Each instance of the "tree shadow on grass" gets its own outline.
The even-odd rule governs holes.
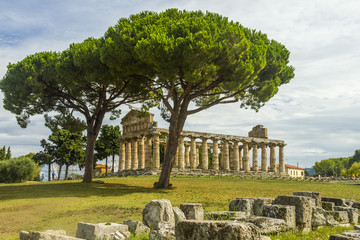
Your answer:
[[[146,187],[136,186],[132,186],[124,184],[112,183],[106,183],[102,184],[94,183],[70,182],[62,183],[52,183],[44,183],[24,185],[15,185],[11,184],[7,185],[0,185],[0,200],[30,199],[43,198],[75,197],[82,197],[84,198],[94,196],[99,196],[103,197],[112,196],[123,196],[128,194],[139,193],[160,193],[165,194],[169,192],[161,189],[157,189]]]

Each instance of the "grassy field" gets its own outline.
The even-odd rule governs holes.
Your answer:
[[[238,197],[275,197],[282,194],[290,194],[294,191],[312,191],[321,192],[322,196],[341,197],[360,201],[360,184],[348,183],[323,183],[287,180],[251,179],[224,177],[172,177],[173,189],[155,190],[151,187],[158,177],[148,176],[141,177],[104,178],[105,184],[86,184],[79,181],[32,182],[17,184],[0,184],[0,224],[0,239],[18,239],[18,233],[22,230],[34,230],[41,231],[49,229],[64,230],[71,236],[75,236],[77,222],[88,222],[92,223],[107,222],[114,222],[121,223],[126,219],[141,220],[142,209],[150,200],[166,198],[170,200],[174,206],[178,206],[182,203],[197,202],[202,203],[205,211],[220,210],[227,210],[229,202]],[[303,239],[329,239],[313,237],[308,238],[304,237]],[[298,235],[294,239],[302,239]],[[273,239],[282,239],[277,236]]]

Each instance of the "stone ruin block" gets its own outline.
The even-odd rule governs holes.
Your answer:
[[[127,220],[123,222],[123,224],[128,226],[129,231],[136,236],[146,235],[150,233],[150,228],[146,226],[141,222],[139,221]]]
[[[81,222],[77,224],[77,228],[76,237],[79,238],[90,240],[103,239],[113,239],[115,235],[117,235],[125,237],[130,237],[131,233],[128,230],[128,226],[123,224],[111,223],[110,224],[106,223],[100,223],[96,224],[86,223]],[[125,239],[127,238],[122,238]]]
[[[336,206],[334,208],[335,211],[346,211],[348,215],[349,221],[349,223],[353,224],[357,224],[358,223],[358,219],[359,215],[358,210],[357,208],[346,207],[342,207]]]
[[[204,216],[204,212],[203,209],[202,204],[198,203],[188,203],[184,204],[180,204],[180,208],[183,212],[184,213],[187,220],[203,220]]]
[[[322,208],[327,211],[334,211],[335,203],[331,202],[322,202]]]
[[[49,230],[44,232],[32,231],[26,232],[28,231],[21,231],[19,237],[20,240],[44,240],[48,239],[55,240],[83,240],[82,238],[78,238],[67,236],[64,234],[62,233],[65,231],[55,231]]]
[[[249,137],[264,138],[268,138],[268,131],[266,127],[265,129],[263,125],[258,125],[254,127],[253,127],[251,131],[248,134]]]
[[[329,239],[330,240],[357,240],[360,238],[356,238],[340,234],[334,234],[336,235],[331,235]]]
[[[354,230],[360,230],[360,225],[354,225]]]
[[[291,228],[283,219],[279,219],[261,216],[257,216],[253,215],[252,216],[244,217],[234,217],[230,219],[233,220],[240,222],[246,222],[251,223],[259,227],[261,235],[262,234],[270,234],[274,233],[283,232],[290,230]]]
[[[152,229],[158,229],[158,226],[160,222],[168,222],[172,224],[174,224],[175,223],[174,218],[174,214],[171,202],[169,200],[165,199],[162,199],[158,200],[153,200],[148,203],[145,207],[143,211],[143,223],[147,226]]]
[[[274,204],[285,205],[295,206],[296,226],[304,231],[310,231],[311,229],[312,214],[312,210],[315,204],[315,200],[311,198],[302,196],[297,196],[279,195],[279,196],[275,198],[273,202]]]
[[[236,239],[261,239],[260,229],[253,224],[249,223],[242,223],[231,221],[205,221],[189,220],[187,221],[180,221],[176,226],[175,230],[176,236],[176,240],[213,240]]]
[[[347,205],[345,199],[341,198],[324,197],[323,197],[320,199],[325,202],[332,202],[336,205],[334,206],[340,206],[347,207]]]
[[[253,207],[256,199],[254,198],[237,198],[229,203],[229,211],[237,211],[244,212],[249,216],[253,214]]]
[[[346,211],[333,211],[328,213],[331,214],[338,223],[339,221],[339,224],[347,224],[349,223],[349,219],[348,214]]]
[[[165,222],[159,222],[157,230],[153,230],[149,235],[149,240],[175,240],[175,227],[173,223]]]
[[[351,206],[355,203],[353,202],[357,202],[354,200],[349,200],[345,199],[345,202],[348,207],[353,207]]]
[[[176,224],[179,220],[180,221],[186,220],[185,214],[183,213],[179,207],[173,207],[174,216]]]
[[[310,197],[314,199],[315,199],[315,206],[320,207],[322,206],[321,200],[321,196],[319,192],[293,192],[293,195],[296,196],[301,196]]]
[[[281,205],[264,205],[263,208],[263,216],[273,218],[280,219],[284,220],[286,224],[290,227],[295,227],[296,225],[296,215],[295,206]]]
[[[204,213],[204,218],[207,220],[228,220],[233,217],[240,217],[242,218],[247,216],[246,213],[237,211],[216,211],[212,212]]]
[[[331,226],[337,225],[339,224],[330,213],[324,210],[323,208],[314,206],[313,208],[312,219],[312,226],[313,228],[317,228],[321,226],[326,226],[324,225]]]
[[[255,199],[253,207],[253,214],[257,216],[263,216],[263,209],[264,205],[271,205],[273,200],[274,199],[268,198],[259,198]]]

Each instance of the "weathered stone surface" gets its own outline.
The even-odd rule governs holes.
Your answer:
[[[127,235],[129,233],[128,228],[128,226],[123,224],[111,223],[110,224],[106,223],[90,224],[92,223],[84,223],[80,222],[77,226],[77,230],[76,235],[77,238],[81,238],[89,240],[102,239],[113,239],[114,236],[116,232],[123,232]]]
[[[311,230],[311,226],[312,210],[314,206],[315,202],[314,199],[308,197],[300,196],[295,196],[279,195],[279,196],[275,198],[273,203],[275,204],[286,205],[295,206],[296,226],[304,231],[309,231]]]
[[[66,235],[66,231],[64,230],[45,230],[44,233],[47,233],[61,235]]]
[[[204,213],[204,218],[207,220],[228,220],[232,217],[246,217],[247,215],[247,214],[243,212],[233,211],[216,211],[212,212]]]
[[[242,218],[231,218],[231,220],[235,220],[239,222],[247,222],[252,223],[258,227],[259,227],[261,235],[262,234],[267,234],[281,232],[287,231],[291,229],[286,223],[283,219],[269,218],[270,217],[256,216],[253,215],[248,217]]]
[[[353,237],[358,238],[356,239],[360,239],[360,231],[356,230],[352,230],[350,231],[346,231],[341,234],[343,235]]]
[[[295,227],[296,225],[296,217],[295,206],[279,205],[264,205],[263,208],[263,216],[272,218],[283,219],[288,226],[291,227]]]
[[[198,203],[188,203],[184,204],[180,204],[180,208],[183,212],[184,213],[187,220],[203,220],[204,216],[204,212],[203,209],[202,204]]]
[[[335,203],[331,202],[322,202],[322,208],[327,211],[334,211],[334,209]]]
[[[357,201],[353,202],[353,203],[352,207],[355,208],[360,209],[360,202],[355,202]]]
[[[333,216],[336,221],[340,223],[338,224],[345,224],[349,223],[348,213],[345,211],[332,211],[327,213],[329,213],[329,214]]]
[[[263,206],[266,205],[271,205],[273,200],[274,199],[268,198],[256,198],[253,205],[253,214],[257,216],[263,216]]]
[[[233,239],[240,240],[250,240],[261,239],[260,231],[258,227],[253,224],[249,223],[242,223],[230,221],[202,221],[190,220],[188,221],[180,221],[176,226],[175,233],[176,231],[176,240],[225,240],[229,240]]]
[[[27,231],[24,231],[20,232],[20,240],[82,240],[81,238],[77,238],[59,234],[56,234],[44,232],[33,231],[25,232]]]
[[[357,224],[358,222],[359,212],[358,214],[358,209],[356,208],[347,207],[343,207],[335,206],[334,209],[336,211],[346,211],[348,213],[349,223],[353,224]]]
[[[315,199],[315,206],[320,207],[322,206],[321,200],[321,196],[319,192],[293,192],[293,195],[297,196],[301,196],[310,197],[314,199]]]
[[[107,237],[111,237],[108,239],[115,240],[125,240],[129,238],[130,238],[131,234],[131,233],[127,231],[123,231],[121,232],[117,231],[117,233],[116,231],[113,237],[113,234],[111,234]]]
[[[354,230],[360,230],[360,225],[354,225]]]
[[[136,235],[137,236],[146,235],[150,233],[150,228],[146,226],[141,222],[140,221],[126,220],[123,224],[127,225],[130,232]]]
[[[347,200],[346,198],[345,202],[348,207],[352,207],[353,203],[354,205],[355,200]]]
[[[143,211],[143,222],[144,224],[152,229],[158,229],[158,226],[159,222],[165,222],[174,223],[174,214],[171,203],[169,200],[165,199],[162,199],[158,200],[153,200],[146,205]]]
[[[346,207],[347,206],[345,200],[346,199],[340,198],[324,197],[323,198],[322,196],[321,201],[326,202],[332,202],[336,205],[334,206],[342,206]]]
[[[152,240],[175,240],[175,227],[174,223],[166,222],[159,222],[157,230],[153,230],[149,235],[149,239]]]
[[[253,207],[255,202],[255,198],[237,198],[229,203],[229,211],[239,211],[244,212],[248,215],[249,215],[253,214]]]
[[[343,235],[339,234],[334,234],[336,235],[331,235],[329,239],[330,240],[359,240],[359,238],[356,238]]]
[[[326,226],[324,225],[332,226],[337,225],[339,224],[329,212],[327,212],[322,208],[318,207],[314,207],[313,209],[312,220],[312,227],[315,228],[319,227],[320,226]]]
[[[184,220],[186,220],[185,214],[183,213],[179,207],[173,207],[173,209],[175,221],[176,222]]]

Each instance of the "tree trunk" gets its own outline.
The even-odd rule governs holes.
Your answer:
[[[69,166],[70,165],[66,164],[65,174],[65,178],[63,179],[67,180],[68,176],[68,170]]]
[[[105,176],[109,175],[108,174],[108,157],[106,157],[105,171]]]
[[[87,134],[86,156],[85,159],[85,171],[83,181],[88,183],[92,182],[93,172],[94,153],[95,143],[97,135],[93,130],[92,127],[88,127]]]
[[[176,116],[171,116],[169,130],[169,134],[163,163],[159,180],[157,183],[154,183],[154,187],[157,188],[165,188],[169,186],[170,180],[170,176],[175,159],[176,151],[177,153],[178,140],[183,129],[184,124],[187,116],[185,112],[184,112],[177,114],[173,114]]]
[[[113,153],[112,156],[112,168],[111,172],[114,173],[114,167],[115,157],[115,153]]]
[[[61,171],[62,167],[62,162],[60,162],[59,167],[58,176],[57,180],[60,180]]]

